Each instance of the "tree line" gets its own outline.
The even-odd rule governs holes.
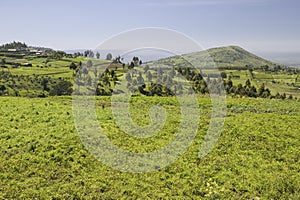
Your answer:
[[[280,94],[272,95],[270,89],[265,87],[264,82],[258,87],[254,86],[249,79],[243,84],[234,85],[231,77],[227,77],[226,73],[222,71],[221,75],[213,74],[202,74],[201,72],[189,67],[179,67],[166,70],[160,67],[154,68],[150,70],[150,68],[147,64],[143,66],[142,71],[134,68],[135,64],[139,64],[138,60],[135,56],[130,65],[126,65],[127,72],[117,74],[117,68],[113,69],[108,68],[103,72],[97,72],[96,68],[91,69],[92,64],[87,63],[83,69],[78,71],[77,88],[75,91],[77,94],[81,94],[80,89],[81,86],[91,87],[96,87],[96,95],[105,96],[110,96],[114,90],[115,86],[121,82],[119,81],[125,81],[118,78],[124,75],[127,89],[133,93],[149,96],[171,96],[196,93],[204,95],[209,94],[221,94],[223,90],[227,95],[231,95],[237,97],[265,98],[288,99],[293,99],[293,95]],[[186,79],[188,83],[182,85],[182,80],[179,79]]]

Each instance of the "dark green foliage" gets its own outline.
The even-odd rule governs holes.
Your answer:
[[[226,72],[221,72],[221,76],[224,80],[225,78],[226,80],[227,76]]]
[[[109,52],[106,56],[106,60],[112,60],[112,54],[110,53]]]
[[[87,67],[90,68],[94,65],[93,64],[91,60],[88,60],[87,63]]]
[[[71,95],[72,91],[71,88],[73,84],[69,81],[58,79],[51,78],[47,76],[40,76],[34,75],[36,76],[14,75],[9,72],[0,71],[0,82],[6,83],[2,85],[2,91],[0,91],[0,95],[18,96],[43,97],[47,96],[48,92],[50,92],[50,95]]]
[[[94,56],[94,52],[91,50],[86,50],[85,52],[84,50],[83,56],[93,58]],[[100,57],[100,54],[99,55]]]
[[[49,56],[50,58],[58,60],[64,58],[62,57],[66,56],[66,53],[62,51],[56,51],[52,52]]]
[[[25,43],[17,42],[13,41],[12,43],[8,43],[1,46],[0,45],[0,49],[6,49],[4,50],[13,49],[17,49],[19,50],[24,49],[28,47]]]
[[[77,65],[73,62],[71,63],[69,68],[75,70],[77,69]]]
[[[100,53],[98,51],[96,54],[96,58],[99,59],[100,59]]]
[[[67,95],[71,95],[73,91],[72,86],[73,86],[71,82],[63,80],[62,80],[58,81],[59,82],[53,84],[50,89],[49,94],[52,96],[58,96]]]

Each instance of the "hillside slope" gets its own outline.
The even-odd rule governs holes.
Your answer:
[[[272,62],[264,59],[249,52],[240,47],[236,46],[228,46],[226,47],[221,47],[209,49],[207,51],[203,51],[186,54],[179,56],[172,57],[153,62],[153,64],[157,63],[177,65],[178,66],[183,66],[183,63],[187,60],[193,63],[199,63],[200,67],[209,68],[213,66],[214,62],[218,68],[245,68],[246,66],[255,67],[255,68],[267,65],[271,68],[273,68],[279,64],[277,64]]]

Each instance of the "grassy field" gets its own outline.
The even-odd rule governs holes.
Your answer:
[[[198,132],[192,144],[185,154],[175,162],[168,166],[153,172],[145,173],[128,173],[115,170],[98,161],[85,149],[75,128],[71,97],[56,97],[40,99],[36,98],[6,97],[1,97],[0,118],[0,199],[78,199],[82,198],[91,199],[149,198],[156,199],[164,198],[213,199],[300,199],[300,193],[300,159],[299,155],[300,137],[300,102],[287,100],[283,101],[279,100],[240,98],[227,98],[227,115],[224,128],[221,136],[210,154],[202,159],[198,158],[199,149],[209,124],[211,103],[209,98],[198,98],[201,113]],[[154,136],[147,139],[139,139],[133,138],[120,131],[114,120],[110,105],[110,97],[97,97],[96,101],[98,118],[108,138],[115,144],[128,151],[141,152],[149,152],[162,147],[173,139],[180,117],[177,99],[173,97],[141,97],[131,98],[131,113],[133,121],[140,125],[145,125],[151,121],[148,115],[149,106],[158,103],[166,108],[168,113],[166,123],[161,132]]]

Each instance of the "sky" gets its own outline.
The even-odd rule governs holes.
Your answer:
[[[1,20],[0,39],[0,44],[15,41],[21,41],[31,45],[48,47],[61,50],[82,49],[94,49],[102,42],[114,35],[127,30],[145,27],[160,27],[175,30],[183,33],[197,41],[204,48],[231,45],[237,45],[253,52],[300,52],[300,0],[294,0],[136,0],[126,1],[108,0],[104,1],[98,0],[81,1],[45,0],[11,0],[7,1],[1,0],[0,5],[0,16]]]

